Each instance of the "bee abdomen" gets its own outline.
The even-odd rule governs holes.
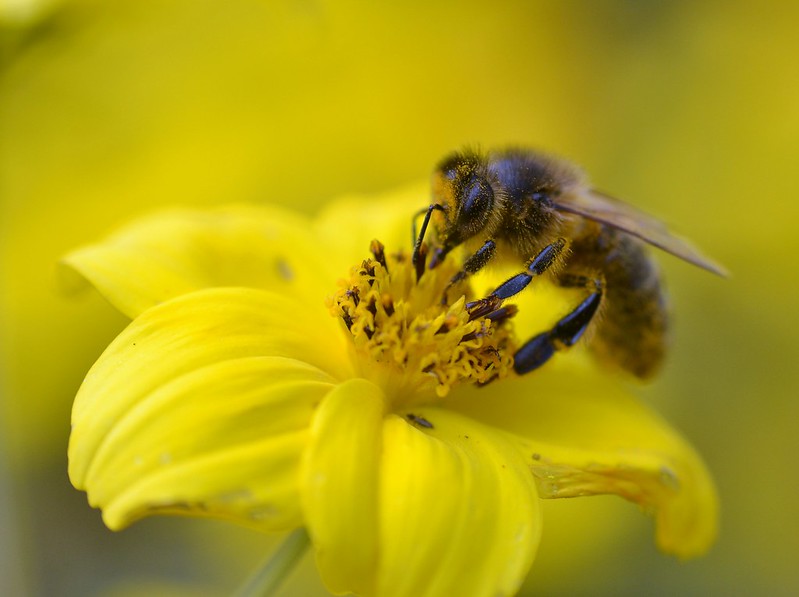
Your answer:
[[[668,314],[667,301],[657,266],[640,241],[622,232],[606,227],[599,227],[598,234],[592,234],[573,243],[573,253],[567,269],[585,268],[598,272],[604,277],[605,293],[603,299],[602,314],[589,345],[593,352],[602,359],[613,363],[637,377],[644,379],[652,377],[662,365],[668,344]]]

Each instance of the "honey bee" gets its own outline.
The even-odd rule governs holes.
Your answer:
[[[480,270],[493,259],[514,259],[526,265],[523,271],[502,283],[487,296],[467,305],[473,318],[497,312],[503,301],[519,293],[536,277],[547,272],[558,286],[582,289],[585,297],[552,327],[529,340],[514,354],[514,368],[519,375],[539,368],[557,352],[573,346],[595,320],[590,347],[597,354],[639,378],[649,378],[659,369],[665,355],[668,326],[667,306],[660,273],[645,247],[646,242],[717,275],[727,275],[722,267],[700,253],[686,241],[670,233],[662,223],[627,204],[595,190],[576,166],[562,159],[529,150],[513,149],[484,153],[469,150],[453,153],[438,163],[432,178],[432,204],[416,215],[426,215],[414,245],[413,260],[420,275],[426,267],[435,268],[452,249],[464,244],[470,255],[446,289]],[[429,265],[425,266],[422,245],[431,217],[439,245],[432,250]],[[595,317],[601,308],[602,318]]]

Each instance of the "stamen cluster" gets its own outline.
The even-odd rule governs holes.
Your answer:
[[[455,258],[448,258],[433,269],[427,269],[427,254],[421,254],[421,268],[405,252],[387,256],[381,243],[373,241],[371,247],[372,256],[353,269],[350,277],[330,300],[331,314],[340,318],[351,337],[362,375],[369,377],[382,376],[383,387],[396,389],[394,398],[405,401],[412,396],[431,396],[431,389],[441,399],[456,385],[463,382],[482,384],[507,376],[512,370],[515,345],[509,320],[515,313],[515,306],[502,307],[488,314],[470,312],[465,306],[472,296],[470,285],[464,280],[447,287],[459,269]],[[459,297],[450,303],[448,297]]]

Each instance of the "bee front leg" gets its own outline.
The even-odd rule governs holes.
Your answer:
[[[519,374],[527,373],[538,368],[548,361],[556,352],[567,349],[575,344],[581,338],[597,311],[601,302],[603,291],[603,284],[601,279],[571,274],[564,274],[559,281],[560,285],[568,287],[582,287],[592,288],[588,296],[568,314],[558,321],[550,330],[537,335],[523,345],[514,356],[514,370]]]
[[[444,207],[439,204],[431,204],[428,208],[424,208],[415,214],[412,220],[412,230],[413,246],[412,261],[417,272],[417,280],[424,270],[424,264],[419,261],[422,259],[421,251],[422,245],[433,211],[438,210],[444,212]],[[421,214],[426,214],[418,236],[416,232],[416,220]]]
[[[496,243],[493,239],[489,239],[472,255],[465,261],[461,270],[452,277],[444,290],[441,304],[446,306],[448,293],[451,287],[465,279],[469,275],[476,273],[482,269],[493,257],[496,251]]]

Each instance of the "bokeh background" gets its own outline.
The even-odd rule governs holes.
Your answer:
[[[86,370],[126,322],[95,294],[68,298],[58,291],[54,265],[60,255],[151,209],[174,204],[207,205],[233,201],[273,202],[311,213],[338,194],[375,192],[423,180],[440,155],[465,143],[533,145],[571,158],[584,166],[598,185],[660,216],[730,268],[733,278],[724,281],[663,255],[677,319],[672,357],[657,383],[634,390],[666,415],[703,454],[717,480],[723,506],[720,541],[705,558],[683,563],[662,555],[653,546],[651,521],[617,498],[547,502],[543,543],[524,595],[799,595],[799,466],[799,369],[796,256],[799,252],[799,4],[786,2],[708,1],[425,2],[138,0],[0,0],[0,414],[0,595],[225,595],[269,553],[274,540],[221,522],[166,518],[145,520],[120,534],[108,531],[65,476],[71,400]],[[324,595],[312,565],[307,561],[284,590],[285,595]]]

